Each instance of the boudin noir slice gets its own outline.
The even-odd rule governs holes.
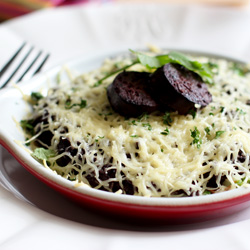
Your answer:
[[[195,104],[197,104],[202,108],[208,105],[212,100],[212,96],[208,90],[207,86],[202,80],[200,76],[193,72],[178,64],[169,63],[158,69],[151,75],[150,84],[152,92],[154,97],[160,104],[164,108],[170,108],[176,111],[180,114],[187,114],[190,110],[195,109]]]
[[[154,99],[151,96],[149,92],[149,73],[143,72],[124,71],[116,76],[112,84],[108,86],[107,92],[109,101],[113,109],[121,115],[130,117],[134,117],[138,116],[144,112],[150,113],[157,110],[158,106]]]

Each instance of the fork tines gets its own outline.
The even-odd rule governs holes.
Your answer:
[[[28,79],[32,77],[34,75],[39,72],[47,60],[49,56],[49,54],[47,54],[42,51],[37,49],[30,45],[24,42],[21,46],[10,59],[1,70],[0,73],[0,89],[4,87],[11,81],[15,83],[16,83],[24,79]]]

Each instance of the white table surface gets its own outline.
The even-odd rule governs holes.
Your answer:
[[[55,65],[76,57],[80,57],[95,52],[120,48],[125,50],[129,48],[144,47],[149,43],[170,48],[194,49],[229,55],[250,61],[250,7],[238,9],[202,6],[150,5],[124,5],[107,4],[102,6],[92,5],[75,6],[59,8],[54,10],[44,10],[0,24],[0,68],[11,54],[23,41],[27,41],[39,48],[51,53],[51,57],[45,66],[44,71]],[[0,168],[8,186],[7,188],[0,186],[0,249],[88,249],[92,250],[135,249],[139,250],[166,249],[202,249],[206,250],[217,249],[250,249],[249,235],[250,219],[250,208],[226,218],[222,218],[218,220],[188,225],[173,226],[169,225],[153,226],[121,222],[86,210],[71,202],[36,179],[14,160],[5,149],[0,148]]]

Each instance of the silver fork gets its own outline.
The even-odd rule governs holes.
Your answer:
[[[31,78],[32,76],[36,74],[41,70],[45,63],[48,59],[50,55],[40,50],[40,51],[25,42],[21,46],[15,53],[4,66],[0,71],[0,89],[4,88],[11,81],[15,83],[19,82],[22,80]]]

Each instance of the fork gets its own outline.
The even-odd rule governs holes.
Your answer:
[[[28,45],[25,41],[11,57],[1,70],[0,73],[0,89],[1,89],[7,86],[10,81],[14,82],[16,83],[21,81],[22,80],[31,78],[32,76],[36,74],[41,70],[45,63],[48,59],[50,55],[47,53],[42,52],[44,51],[39,51],[32,46]]]

